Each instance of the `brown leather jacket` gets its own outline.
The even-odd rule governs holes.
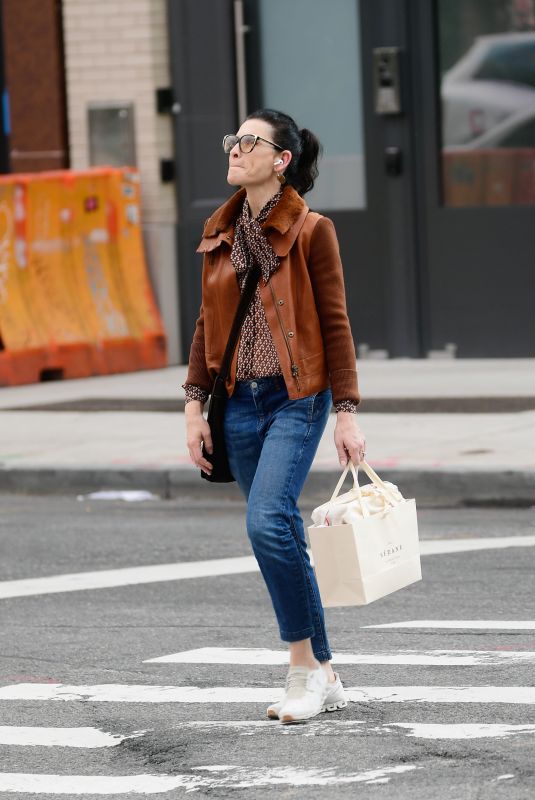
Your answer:
[[[305,202],[292,187],[286,186],[279,201],[262,226],[276,254],[281,257],[280,265],[267,284],[260,278],[260,294],[279,359],[290,399],[302,398],[318,392],[331,385],[334,403],[343,400],[359,401],[355,350],[347,314],[343,273],[334,225],[330,219],[309,210]],[[191,347],[187,382],[210,392],[221,361],[240,296],[237,277],[230,258],[236,217],[240,214],[246,190],[241,188],[206,221],[203,236],[197,251],[203,253],[202,304]],[[233,393],[236,371],[237,347],[227,385],[229,394]]]

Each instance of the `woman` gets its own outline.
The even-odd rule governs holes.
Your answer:
[[[268,716],[285,722],[297,722],[347,705],[339,675],[334,673],[319,592],[307,552],[303,522],[297,502],[334,403],[337,415],[334,437],[341,467],[349,456],[357,465],[364,456],[365,439],[356,421],[358,394],[355,351],[347,315],[342,267],[333,223],[326,217],[310,212],[302,196],[313,187],[321,144],[308,129],[299,130],[291,116],[265,108],[249,115],[235,135],[224,136],[223,147],[229,158],[227,181],[241,188],[206,221],[198,252],[204,253],[202,304],[191,347],[188,375],[185,383],[187,440],[191,460],[206,473],[212,469],[202,450],[212,453],[211,431],[202,413],[222,357],[247,270],[255,259],[261,266],[261,276],[241,332],[227,386],[229,397],[225,418],[225,434],[230,468],[247,500],[247,532],[272,601],[282,640],[289,643],[290,663],[284,698],[267,709]]]

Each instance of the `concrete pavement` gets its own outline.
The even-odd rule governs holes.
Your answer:
[[[383,478],[396,482],[405,496],[415,496],[422,504],[439,505],[490,503],[535,505],[535,359],[403,359],[360,359],[358,367],[362,398],[359,423],[367,437],[367,459]],[[206,496],[207,502],[240,497],[234,485],[207,485],[189,462],[185,444],[185,425],[181,406],[186,367],[175,367],[162,370],[0,389],[0,491],[79,493],[100,489],[146,488],[166,497]],[[321,443],[305,491],[308,502],[321,502],[335,485],[339,469],[332,437],[335,419],[332,415]]]

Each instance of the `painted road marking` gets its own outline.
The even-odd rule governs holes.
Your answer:
[[[333,769],[302,769],[291,766],[257,769],[235,765],[212,765],[192,768],[195,774],[172,775],[97,776],[44,774],[0,773],[0,791],[39,794],[71,795],[152,794],[162,793],[178,788],[184,788],[188,791],[225,787],[242,788],[278,785],[303,786],[308,785],[336,785],[356,783],[371,784],[388,783],[392,777],[421,768],[413,765],[400,765],[353,773],[340,773]]]
[[[62,727],[0,726],[0,744],[5,745],[30,746],[89,748],[115,747],[125,740],[139,737],[144,735],[144,731],[138,731],[128,735],[120,735],[108,733],[95,728],[89,727],[61,728]]]
[[[375,725],[369,721],[351,720],[332,720],[323,718],[308,721],[306,726],[284,726],[275,724],[271,721],[251,721],[247,720],[219,721],[183,721],[179,727],[206,730],[214,729],[229,730],[243,736],[249,736],[270,731],[282,735],[303,735],[307,736],[361,734],[367,736],[377,734],[381,735],[396,733],[393,729],[400,728],[407,731],[407,736],[425,739],[453,739],[504,738],[524,733],[535,734],[535,724],[516,725],[496,724],[492,723],[466,724],[445,723],[441,724],[405,723],[385,723]]]
[[[281,687],[249,687],[227,686],[209,687],[131,684],[116,684],[82,685],[19,683],[0,687],[0,701],[13,700],[56,700],[60,701],[154,703],[250,703],[270,702],[281,697],[282,691]],[[352,702],[387,702],[454,703],[535,704],[535,686],[400,686],[382,687],[368,686],[345,688],[346,693]]]
[[[280,726],[269,720],[226,720],[182,721],[177,728],[188,728],[208,731],[212,729],[227,730],[242,736],[264,734],[269,731],[278,735],[344,735],[351,734],[376,735],[392,734],[399,728],[403,729],[409,737],[428,739],[453,739],[504,738],[521,734],[535,734],[535,724],[461,723],[383,723],[377,726],[366,720],[334,720],[322,718],[317,720],[310,720],[306,726]],[[93,728],[50,728],[5,726],[0,728],[0,744],[11,746],[97,748],[116,746],[126,739],[138,738],[155,731],[149,729],[122,736],[106,733]]]
[[[489,620],[414,620],[410,621],[361,626],[365,629],[421,628],[444,629],[472,629],[495,630],[535,630],[535,621],[531,620],[499,620],[495,621]]]
[[[490,738],[504,738],[523,733],[535,733],[535,725],[479,724],[435,724],[413,723],[391,723],[389,727],[396,727],[405,729],[409,731],[408,736],[427,739],[467,739]]]
[[[182,562],[76,573],[62,574],[43,577],[0,582],[0,599],[119,587],[169,581],[259,572],[255,556],[240,557],[208,560],[195,562]],[[433,540],[424,540],[420,542],[421,556],[515,547],[526,547],[535,546],[535,535],[477,539]]]
[[[406,665],[469,666],[487,666],[505,664],[530,664],[535,662],[535,651],[483,651],[461,650],[398,650],[370,653],[337,652],[333,653],[333,664]],[[259,648],[233,648],[205,647],[147,659],[142,663],[232,664],[247,665],[271,665],[288,664],[289,659],[288,651],[282,651]]]
[[[494,549],[504,549],[513,547],[524,547],[535,546],[535,535],[529,535],[527,536],[517,536],[489,538],[474,538],[443,540],[424,540],[420,541],[420,547],[421,555],[430,555],[456,553]]]
[[[0,582],[0,599],[94,589],[111,588],[133,585],[236,574],[258,571],[258,566],[254,556],[210,560],[195,562],[183,562],[88,572],[55,575],[39,578]]]

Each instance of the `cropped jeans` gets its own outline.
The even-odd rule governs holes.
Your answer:
[[[307,552],[303,521],[297,503],[329,416],[332,403],[331,389],[300,399],[290,401],[282,376],[236,382],[234,394],[228,400],[225,417],[225,436],[230,468],[247,501],[247,533],[272,601],[282,640],[288,642],[310,638],[315,657],[320,661],[330,660],[332,656],[325,628],[324,613],[314,572]]]

